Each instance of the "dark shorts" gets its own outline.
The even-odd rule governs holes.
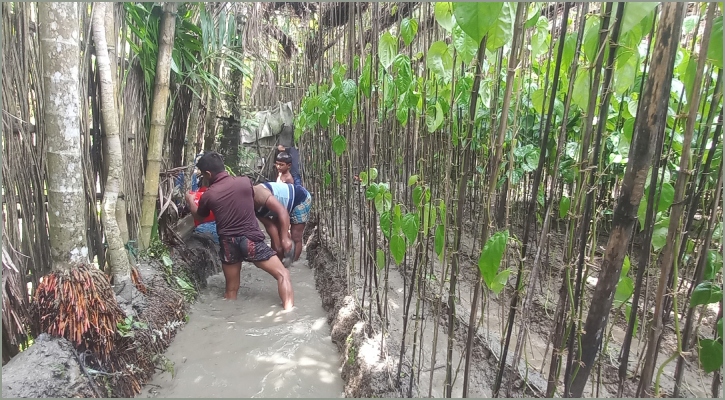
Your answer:
[[[249,240],[244,236],[235,237],[219,236],[220,252],[220,257],[223,264],[235,264],[243,261],[250,262],[258,262],[268,260],[277,254],[263,241],[255,241]]]

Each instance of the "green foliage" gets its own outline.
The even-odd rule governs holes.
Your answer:
[[[343,136],[339,135],[338,135],[333,138],[332,143],[332,148],[335,153],[338,157],[342,155],[346,150],[347,148],[347,144],[346,140]]]
[[[546,42],[550,35],[549,32],[549,22],[547,18],[543,16],[539,16],[537,20],[536,19],[535,31],[532,37],[531,48],[532,54],[536,57],[540,56],[546,49],[545,46]]]
[[[720,252],[713,250],[708,250],[704,275],[704,280],[709,281],[713,281],[716,277],[717,273],[721,271],[723,266],[723,258]]]
[[[559,215],[561,219],[565,218],[567,215],[571,204],[571,200],[569,197],[563,196],[561,197],[559,208]]]
[[[446,83],[450,82],[452,77],[453,61],[453,56],[445,42],[441,41],[437,41],[430,46],[427,57],[427,67]]]
[[[386,260],[385,253],[384,251],[380,249],[376,249],[376,263],[377,265],[379,270],[383,270],[385,268],[386,264]]]
[[[721,15],[716,17],[713,23],[707,55],[708,61],[718,68],[723,68],[723,16]]]
[[[379,59],[381,63],[384,67],[386,69],[390,68],[397,54],[398,50],[398,42],[397,38],[393,37],[389,32],[386,32],[381,36],[378,48],[378,53]]]
[[[616,306],[626,305],[627,310],[631,307],[631,302],[630,300],[634,292],[634,281],[628,276],[631,266],[629,256],[626,255],[624,259],[622,268],[616,289],[613,304]],[[629,311],[626,312],[627,320],[629,317]]]
[[[493,3],[483,2],[457,2],[453,4],[453,12],[456,21],[465,33],[469,35],[478,45],[482,40],[497,23],[502,13],[510,13],[510,10],[505,12],[503,10],[505,3],[497,2]],[[501,42],[500,32],[496,32],[497,42]],[[512,19],[510,14],[503,19]]]
[[[518,3],[509,2],[501,3],[500,13],[498,18],[488,31],[488,38],[486,44],[486,48],[490,51],[494,51],[510,42],[513,36],[513,25],[516,9]],[[498,4],[496,3],[478,3],[481,4]],[[456,3],[459,4],[467,4],[465,3]]]
[[[631,304],[627,303],[625,307],[625,319],[628,325],[631,317]],[[636,335],[638,327],[639,322],[639,318],[635,318],[635,321],[633,327],[633,331],[632,335]]]
[[[207,12],[203,3],[184,3],[179,6],[171,61],[172,79],[179,84],[187,86],[196,96],[201,97],[196,88],[209,88],[214,96],[219,97],[227,88],[212,67],[213,63],[223,60],[229,68],[248,76],[252,73],[245,63],[243,54],[238,46],[240,39],[237,34],[235,17],[233,13],[219,15],[216,19]],[[125,2],[124,6],[127,26],[134,37],[127,41],[132,53],[138,60],[143,71],[148,102],[150,106],[155,78],[159,43],[158,43],[161,8],[160,3],[141,3]],[[198,14],[199,25],[192,22]]]
[[[402,39],[406,46],[409,46],[412,42],[418,31],[418,24],[417,20],[405,17],[401,22],[401,28],[400,30]]]
[[[716,303],[721,301],[723,297],[722,288],[716,284],[710,281],[706,281],[697,285],[693,291],[690,300],[690,307],[695,307],[699,305],[704,305]]]
[[[442,260],[444,245],[445,247],[445,225],[441,224],[436,225],[434,241],[436,255]]]
[[[435,18],[438,23],[442,27],[447,31],[451,31],[455,25],[456,21],[454,16],[453,3],[449,2],[436,2],[434,8]]]
[[[495,283],[499,267],[505,251],[509,235],[508,230],[504,230],[496,233],[489,238],[484,246],[479,258],[478,263],[479,270],[487,287],[492,290],[494,281]]]
[[[615,294],[615,303],[624,303],[630,299],[634,291],[634,281],[629,277],[625,276],[620,278],[619,282],[618,282]]]
[[[698,349],[700,365],[707,374],[718,370],[722,367],[723,361],[723,348],[722,339],[718,340],[708,339],[700,339]]]
[[[595,15],[589,15],[586,22],[582,47],[583,54],[590,64],[594,63],[599,47],[599,38],[600,24],[601,22],[599,16]]]
[[[491,291],[498,295],[502,291],[505,286],[512,271],[509,269],[505,269],[497,274],[494,278],[490,286]]]
[[[663,218],[656,222],[652,235],[652,246],[655,251],[659,251],[665,246],[667,238],[669,226],[669,217]]]
[[[134,320],[134,316],[128,316],[122,321],[117,323],[117,330],[118,334],[122,337],[134,337],[134,330],[148,329],[148,325],[143,322]]]
[[[625,35],[640,24],[644,19],[653,13],[659,2],[628,2],[626,3],[620,3],[625,5],[623,19],[620,28],[620,35]]]
[[[473,38],[463,31],[463,30],[459,25],[455,25],[452,30],[452,38],[453,44],[459,56],[464,63],[468,64],[472,61],[476,54],[478,49],[478,45]]]
[[[418,234],[419,225],[418,216],[417,214],[406,214],[402,219],[402,228],[403,232],[409,243],[413,243],[416,239]]]
[[[406,246],[405,239],[401,235],[397,234],[390,239],[390,248],[391,254],[396,263],[396,264],[400,264],[403,260],[406,252]]]
[[[386,189],[379,191],[374,198],[374,202],[376,210],[380,213],[386,210],[389,210],[392,202],[392,195],[389,190]]]

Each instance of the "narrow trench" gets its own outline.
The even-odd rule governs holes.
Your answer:
[[[313,270],[308,267],[305,253],[290,269],[295,292],[295,309],[287,313],[281,309],[275,281],[263,271],[248,263],[242,264],[241,285],[237,302],[223,300],[224,278],[221,273],[208,278],[208,286],[191,307],[189,321],[178,333],[162,359],[158,363],[160,369],[137,397],[203,398],[218,397],[250,398],[259,397],[327,398],[342,397],[343,382],[340,376],[340,356],[330,337],[330,327],[315,286]]]

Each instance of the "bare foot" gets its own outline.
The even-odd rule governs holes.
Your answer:
[[[237,292],[225,292],[224,297],[225,300],[236,300],[237,298]]]

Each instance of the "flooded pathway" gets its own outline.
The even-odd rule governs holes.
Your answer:
[[[287,313],[282,312],[275,281],[268,275],[250,264],[242,264],[241,286],[236,303],[223,300],[224,278],[219,274],[209,278],[209,286],[191,308],[189,321],[176,336],[164,356],[168,359],[166,371],[159,371],[137,397],[207,398],[216,397],[250,398],[254,397],[299,398],[319,398],[342,397],[343,383],[340,377],[340,356],[330,337],[330,330],[314,281],[314,273],[307,265],[305,253],[290,269],[295,293],[295,309]]]

